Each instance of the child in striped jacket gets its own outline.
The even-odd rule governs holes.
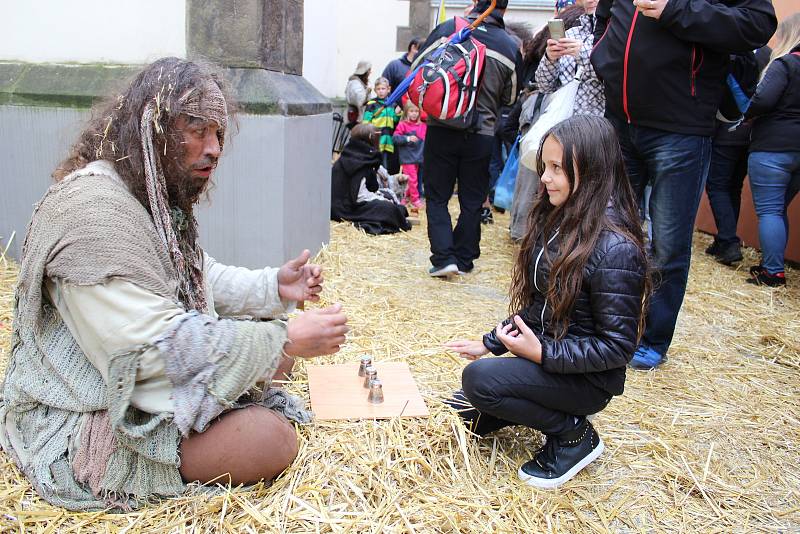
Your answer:
[[[390,95],[391,88],[387,79],[382,77],[375,80],[374,90],[378,98],[369,101],[366,106],[362,122],[374,125],[380,131],[379,147],[382,157],[382,163],[385,168],[389,168],[387,154],[394,153],[394,145],[392,137],[399,118],[394,106],[386,106],[386,98]]]

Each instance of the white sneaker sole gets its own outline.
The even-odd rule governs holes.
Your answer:
[[[597,447],[590,452],[590,453],[574,466],[566,473],[560,477],[555,479],[542,479],[534,477],[526,473],[520,468],[518,471],[518,477],[528,485],[544,489],[552,489],[560,486],[572,478],[590,463],[600,456],[604,450],[604,442],[600,439]]]
[[[447,277],[454,274],[458,273],[458,267],[454,264],[449,264],[436,271],[430,272],[429,270],[429,275],[433,277]]]

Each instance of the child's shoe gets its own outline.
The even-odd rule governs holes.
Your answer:
[[[490,208],[485,207],[481,209],[480,218],[482,224],[493,224],[494,222],[492,213]]]
[[[747,279],[746,282],[756,285],[765,285],[771,287],[781,287],[786,285],[785,274],[786,273],[782,272],[771,274],[761,265],[750,267],[751,278]]]
[[[662,364],[666,359],[664,356],[652,348],[646,345],[640,345],[636,350],[633,357],[629,363],[630,367],[637,370],[650,370],[655,368]]]
[[[534,458],[521,466],[518,472],[519,478],[527,484],[535,487],[548,489],[560,486],[572,478],[580,471],[599,456],[604,451],[604,445],[591,423],[584,419],[579,427],[570,433],[559,436],[547,436],[545,445],[538,451]]]

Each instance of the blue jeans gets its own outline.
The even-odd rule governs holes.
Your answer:
[[[784,254],[788,238],[789,224],[787,213],[787,208],[800,188],[800,150],[791,152],[752,152],[749,156],[749,177],[759,228],[759,238],[762,250],[762,265],[771,275],[784,271]]]
[[[711,137],[678,134],[630,124],[614,117],[609,117],[618,133],[628,176],[637,198],[641,201],[648,183],[652,188],[649,204],[652,234],[649,246],[651,260],[660,275],[647,313],[645,330],[641,343],[664,355],[671,344],[678,315],[684,298],[691,257],[691,248],[695,218],[709,169],[711,149]]]
[[[747,173],[747,146],[719,146],[715,144],[712,148],[710,169],[706,189],[717,229],[715,241],[721,245],[732,245],[740,243],[736,233],[739,216],[741,200],[741,194],[744,178]]]

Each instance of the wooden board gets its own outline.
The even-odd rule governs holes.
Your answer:
[[[430,414],[407,364],[402,362],[388,362],[373,364],[383,385],[384,401],[381,405],[367,402],[368,389],[363,387],[364,378],[358,376],[359,362],[335,365],[307,365],[307,369],[312,410],[317,420],[386,419],[396,417],[426,417]]]

